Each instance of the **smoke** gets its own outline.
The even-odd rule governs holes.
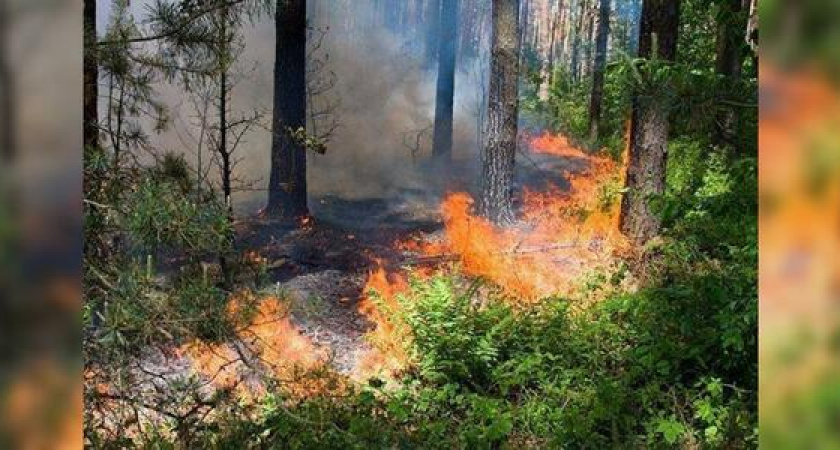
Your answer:
[[[338,82],[334,91],[327,94],[340,100],[339,120],[341,125],[332,137],[327,154],[310,156],[309,180],[312,196],[337,195],[354,198],[395,196],[406,190],[426,190],[445,187],[440,173],[429,163],[437,74],[436,67],[426,67],[423,52],[412,46],[412,42],[424,36],[397,34],[383,27],[375,26],[378,19],[372,12],[373,8],[354,7],[356,30],[349,38],[343,33],[330,32],[325,40],[325,53],[329,61],[327,65],[337,76]],[[476,158],[476,116],[481,98],[479,81],[475,79],[477,59],[460,58],[457,64],[453,149],[454,168],[468,168]]]
[[[310,113],[320,114],[330,104],[328,118],[320,117],[309,130],[315,134],[324,133],[323,121],[339,125],[327,137],[327,151],[324,155],[308,152],[308,179],[312,209],[316,216],[324,211],[322,198],[337,198],[351,200],[377,199],[388,208],[409,198],[436,206],[443,191],[453,186],[430,161],[433,129],[437,66],[428,62],[425,49],[428,27],[426,10],[405,11],[402,19],[396,19],[375,0],[329,1],[309,1],[308,14],[311,29],[310,76],[327,75],[335,81],[331,88],[309,99]],[[250,182],[249,188],[234,194],[234,204],[239,215],[252,215],[265,205],[271,146],[270,124],[275,40],[273,15],[266,14],[252,23],[245,23],[241,30],[244,46],[234,69],[230,120],[258,111],[264,113],[263,127],[257,127],[243,137],[236,151],[236,178]],[[469,46],[462,35],[456,65],[456,74],[452,171],[461,189],[470,186],[462,181],[474,179],[478,160],[478,133],[486,83],[487,49],[481,48],[487,39]],[[151,136],[151,145],[158,149],[183,153],[195,165],[199,130],[196,108],[180,87],[161,82],[155,89],[170,109],[172,124],[169,130]],[[465,16],[474,24],[490,23],[475,16],[475,11],[487,10],[473,0],[462,0],[462,9],[471,11],[460,15],[459,36],[464,32]],[[131,9],[140,23],[149,0],[131,3]],[[474,26],[476,36],[489,35],[489,31]],[[106,23],[107,11],[100,8],[100,23]],[[394,20],[404,20],[403,26],[395,26]],[[205,147],[205,165],[211,149]],[[427,4],[418,0],[413,6]],[[315,64],[318,74],[311,73]]]

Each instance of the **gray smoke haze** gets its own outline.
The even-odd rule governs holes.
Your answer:
[[[335,87],[313,98],[309,110],[317,110],[325,105],[338,105],[329,117],[340,125],[328,138],[327,152],[322,155],[309,152],[308,181],[313,212],[318,215],[320,198],[333,197],[351,200],[373,198],[387,201],[405,199],[409,191],[415,200],[435,202],[447,187],[439,173],[429,163],[435,100],[436,67],[424,61],[425,24],[397,29],[383,25],[382,11],[375,8],[375,0],[353,0],[352,7],[342,7],[343,2],[317,2],[310,0],[308,10],[314,44],[322,34],[318,48],[311,50],[311,58],[324,66],[318,73],[332,72],[335,76]],[[254,182],[253,189],[236,193],[234,200],[238,213],[249,216],[265,205],[270,159],[270,117],[273,91],[274,37],[274,17],[267,15],[243,26],[244,47],[235,70],[231,117],[238,117],[259,109],[266,114],[265,127],[257,128],[245,136],[237,151],[237,176]],[[457,57],[453,158],[457,179],[473,180],[478,158],[477,133],[486,68],[486,49],[482,48],[478,57]],[[156,90],[171,110],[173,121],[172,129],[151,138],[154,147],[185,153],[195,163],[193,146],[199,133],[194,108],[179,88],[161,83]],[[149,0],[130,4],[139,23]],[[102,10],[99,23],[107,23],[108,8]],[[317,134],[322,130],[309,128]]]

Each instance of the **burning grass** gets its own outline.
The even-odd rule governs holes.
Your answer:
[[[195,340],[181,347],[180,354],[187,356],[191,359],[195,370],[218,388],[237,390],[241,398],[255,398],[264,393],[268,383],[280,381],[292,396],[302,397],[324,391],[323,379],[310,377],[305,375],[326,368],[327,360],[325,352],[300,332],[290,319],[287,304],[276,297],[266,297],[259,301],[249,323],[237,331],[237,336],[233,341],[216,344]],[[233,295],[228,306],[228,314],[233,318],[241,315],[244,309],[253,307],[252,299]]]

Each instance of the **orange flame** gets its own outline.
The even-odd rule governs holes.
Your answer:
[[[398,323],[394,322],[392,314],[400,308],[399,302],[397,297],[408,290],[408,284],[407,277],[400,273],[388,273],[380,261],[377,269],[369,272],[363,293],[364,297],[359,306],[359,311],[377,326],[366,336],[374,348],[361,361],[357,370],[356,378],[368,378],[374,375],[384,374],[389,375],[395,373],[407,365],[409,358],[405,351],[404,343],[407,338],[406,331],[400,327]]]
[[[572,158],[586,162],[584,170],[566,175],[571,187],[566,190],[553,186],[543,191],[525,190],[522,197],[522,222],[514,227],[500,228],[471,211],[474,201],[468,193],[452,193],[440,205],[446,234],[441,242],[420,241],[412,239],[397,243],[396,247],[407,252],[418,253],[434,261],[439,256],[441,262],[457,260],[466,275],[486,278],[502,288],[514,305],[526,306],[546,296],[572,294],[578,287],[581,276],[587,271],[607,268],[615,261],[614,254],[627,244],[618,230],[622,167],[608,158],[592,155],[572,146],[565,137],[546,134],[532,140],[532,151],[562,158]],[[410,362],[404,347],[410,336],[394,318],[400,307],[399,296],[408,290],[407,274],[389,272],[380,261],[376,270],[369,272],[364,292],[377,291],[375,298],[366,297],[360,306],[360,311],[377,326],[368,336],[375,348],[362,363],[359,370],[362,377],[384,372],[395,373]],[[417,274],[422,276],[430,274],[421,270]]]
[[[586,169],[567,175],[571,188],[565,191],[556,185],[541,192],[525,188],[522,198],[522,224],[508,228],[500,228],[472,212],[473,199],[466,193],[450,194],[441,205],[447,240],[442,245],[428,246],[427,253],[452,253],[457,255],[467,275],[486,277],[498,285],[520,302],[527,304],[544,297],[559,294],[571,294],[576,291],[579,277],[587,271],[604,268],[613,262],[613,253],[625,244],[617,226],[620,205],[618,201],[621,186],[619,165],[610,159],[589,154],[571,145],[565,137],[546,134],[532,140],[532,152],[586,161]]]
[[[238,389],[239,394],[245,398],[261,393],[265,387],[263,381],[247,375],[256,373],[282,380],[291,393],[303,396],[323,391],[322,387],[300,375],[323,366],[325,362],[324,352],[303,335],[290,320],[286,306],[276,296],[260,300],[255,317],[250,324],[238,331],[238,339],[231,343],[211,344],[199,341],[191,342],[181,348],[181,352],[192,359],[194,369],[220,388],[237,388],[245,384],[249,385],[247,389]],[[247,299],[234,296],[228,304],[228,314],[234,318],[247,304]]]

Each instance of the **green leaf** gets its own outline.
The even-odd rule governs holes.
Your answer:
[[[675,444],[686,431],[685,426],[673,419],[660,419],[655,432],[662,434],[666,442],[671,445]]]

